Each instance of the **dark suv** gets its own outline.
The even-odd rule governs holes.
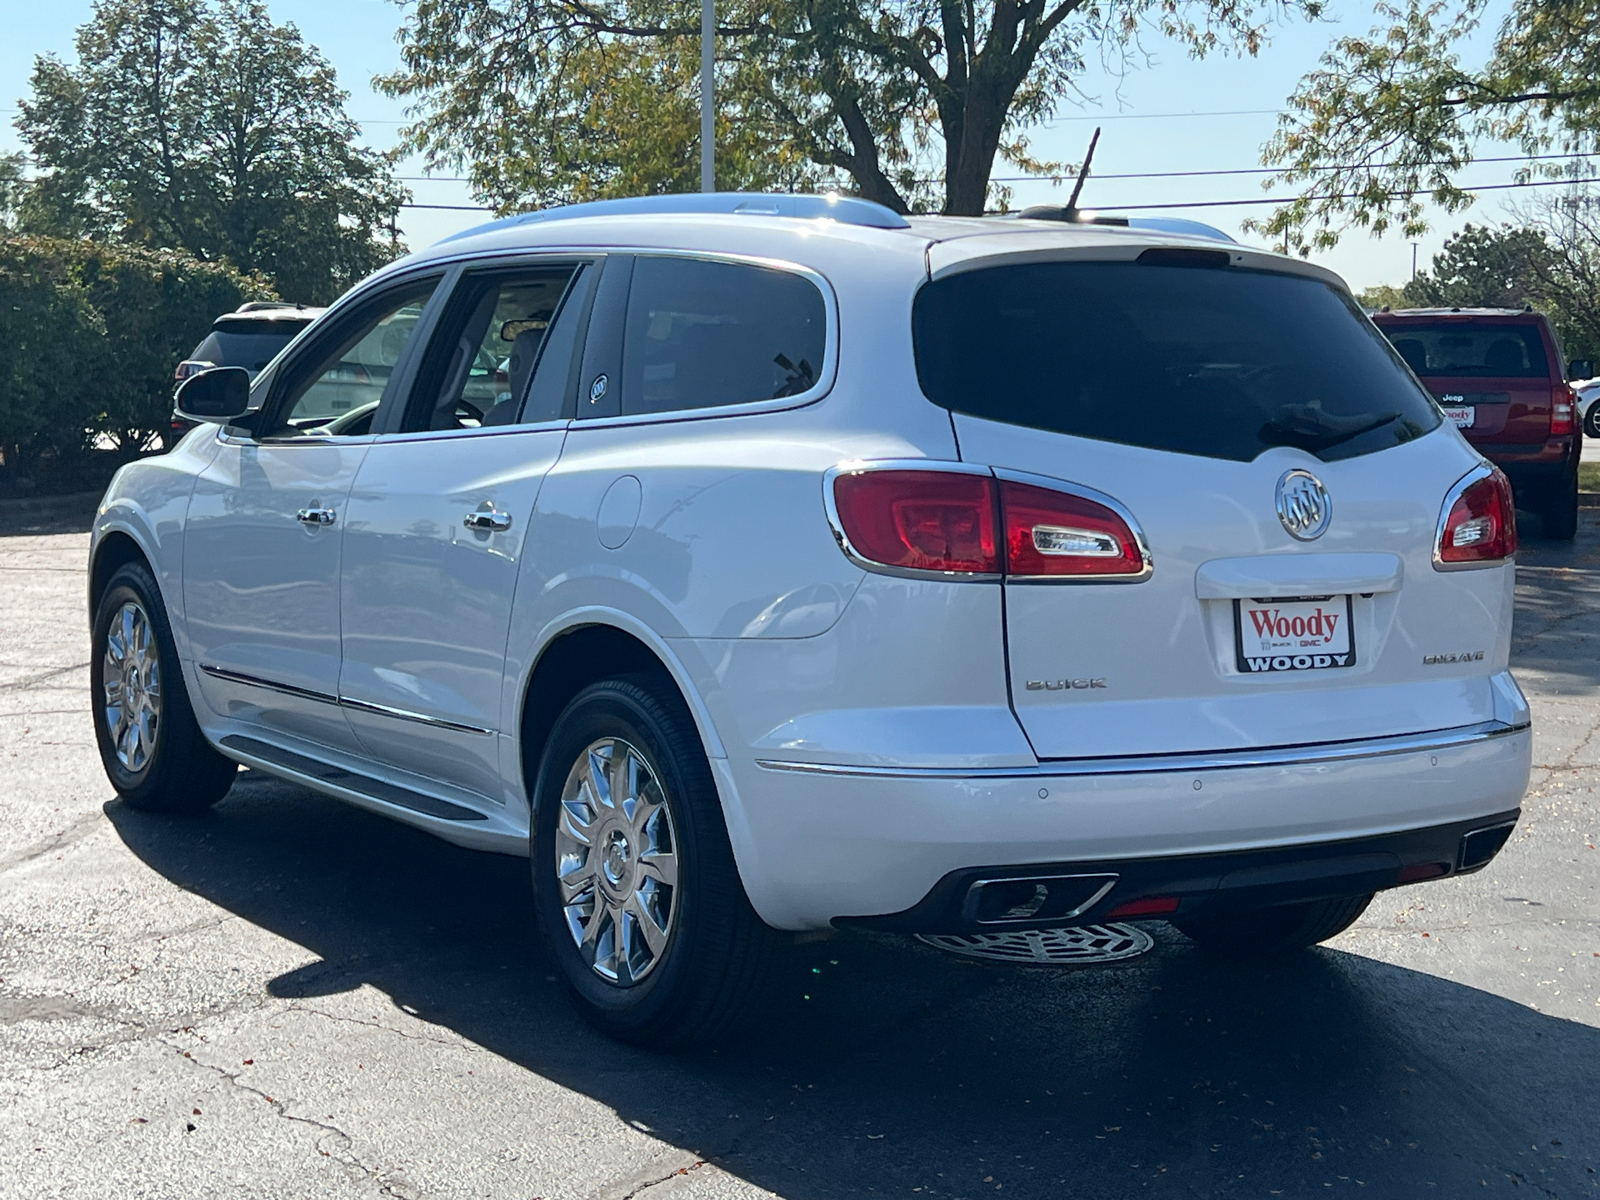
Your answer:
[[[1581,433],[1576,423],[1575,398],[1567,380],[1592,374],[1587,363],[1571,363],[1564,375],[1561,347],[1544,315],[1529,309],[1451,309],[1380,310],[1372,318],[1472,445],[1503,470],[1512,481],[1517,507],[1539,514],[1547,537],[1569,540],[1575,535]]]
[[[248,302],[233,312],[219,316],[206,336],[176,368],[175,381],[178,385],[191,376],[214,367],[236,366],[245,368],[252,379],[297,335],[324,312],[325,308],[278,302]],[[193,422],[174,416],[171,423],[174,437],[193,427]]]

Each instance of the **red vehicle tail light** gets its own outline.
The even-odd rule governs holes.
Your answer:
[[[1553,385],[1551,400],[1551,417],[1550,432],[1551,436],[1569,435],[1574,432],[1576,401],[1571,388],[1564,383]]]
[[[1498,562],[1513,556],[1517,547],[1514,498],[1509,481],[1498,468],[1484,467],[1460,480],[1447,496],[1436,539],[1435,564],[1445,568]]]
[[[847,551],[876,564],[919,571],[995,574],[1000,571],[996,515],[995,481],[989,475],[943,471],[882,469],[842,473],[833,480],[833,497],[839,525],[848,541]]]
[[[831,511],[836,534],[845,552],[865,564],[915,572],[949,572],[1047,579],[1142,579],[1150,570],[1148,555],[1128,516],[1109,498],[1058,489],[966,469],[903,468],[867,465],[840,470],[831,481]]]
[[[1146,563],[1142,548],[1127,521],[1112,507],[1080,495],[1004,479],[1000,482],[1007,574],[1052,577],[1139,575],[1145,571]]]

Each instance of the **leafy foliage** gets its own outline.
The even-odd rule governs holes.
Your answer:
[[[717,187],[726,190],[841,185],[902,212],[932,208],[955,214],[978,214],[996,197],[989,180],[997,157],[1033,171],[1060,172],[1063,166],[1033,160],[1023,131],[1070,98],[1090,52],[1111,58],[1135,53],[1142,33],[1172,38],[1196,56],[1220,49],[1254,54],[1263,42],[1267,20],[1279,12],[1318,13],[1322,0],[879,0],[720,0],[716,33]],[[417,100],[404,143],[437,167],[466,167],[476,191],[502,209],[691,188],[697,159],[699,4],[691,0],[420,0],[402,31],[403,69],[379,81],[387,93]]]
[[[1582,154],[1595,152],[1600,131],[1600,13],[1593,0],[1516,0],[1499,30],[1490,59],[1480,70],[1463,65],[1458,47],[1482,22],[1486,0],[1405,0],[1404,6],[1386,1],[1376,9],[1383,23],[1366,36],[1339,38],[1290,97],[1278,131],[1264,149],[1264,161],[1283,169],[1269,184],[1301,187],[1300,195],[1252,226],[1277,241],[1287,239],[1304,253],[1333,246],[1352,226],[1380,234],[1395,228],[1412,237],[1424,232],[1427,201],[1451,213],[1469,206],[1475,197],[1456,182],[1482,140],[1511,141],[1531,156],[1553,150]],[[1577,175],[1589,169],[1580,159],[1555,168],[1530,159],[1522,177]]]
[[[0,368],[0,451],[13,474],[28,464],[79,456],[102,434],[127,456],[146,448],[169,427],[174,366],[204,337],[215,317],[247,300],[272,296],[265,278],[244,276],[226,264],[204,262],[183,254],[70,239],[0,236]]]
[[[394,182],[387,159],[355,144],[358,128],[343,111],[347,94],[338,88],[332,68],[292,25],[275,26],[258,0],[97,0],[92,18],[76,32],[77,64],[38,57],[18,124],[40,172],[21,205],[24,226],[37,232],[114,239],[125,243],[178,249],[200,258],[228,260],[245,272],[265,272],[283,293],[308,302],[326,302],[398,252],[391,224],[406,193]]]
[[[1418,276],[1400,288],[1385,286],[1368,289],[1360,298],[1367,307],[1484,307],[1517,309],[1529,305],[1547,314],[1570,357],[1600,358],[1600,211],[1592,204],[1558,202],[1528,216],[1525,225],[1465,226]]]

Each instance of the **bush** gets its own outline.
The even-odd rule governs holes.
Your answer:
[[[259,276],[244,276],[228,265],[202,261],[177,252],[108,245],[84,240],[0,236],[0,450],[13,486],[43,470],[83,461],[102,434],[125,460],[152,446],[168,428],[175,366],[203,338],[215,317],[249,299],[271,297],[270,289]]]

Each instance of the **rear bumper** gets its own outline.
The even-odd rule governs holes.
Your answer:
[[[916,905],[904,912],[877,917],[846,919],[840,923],[903,932],[954,933],[1080,925],[1121,918],[1176,917],[1368,894],[1405,884],[1479,870],[1493,858],[1511,834],[1520,810],[1510,810],[1493,816],[1362,838],[1220,854],[1113,860],[963,870],[949,873]]]
[[[1295,866],[1356,858],[1360,863],[1319,867],[1344,895],[1394,885],[1407,866],[1438,861],[1459,872],[1461,833],[1514,818],[1530,774],[1531,732],[1523,715],[1517,724],[1497,722],[1427,734],[1249,752],[1133,760],[1089,760],[985,771],[839,766],[740,759],[714,760],[741,877],[758,914],[779,929],[817,929],[855,919],[902,919],[950,928],[951,897],[979,878],[1010,878],[1037,873],[1116,874],[1116,886],[1074,917],[1055,917],[1055,923],[1091,921],[1132,898],[1191,880],[1184,897],[1225,891],[1236,901],[1245,887],[1284,886],[1290,891],[1257,893],[1291,899],[1303,882]],[[1220,886],[1224,876],[1260,867],[1289,872],[1278,878]]]

